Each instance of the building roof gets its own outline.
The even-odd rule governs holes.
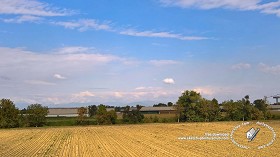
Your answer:
[[[49,111],[48,115],[62,115],[73,114],[77,114],[78,112],[78,108],[49,108],[48,111]]]
[[[143,107],[139,110],[142,111],[173,111],[176,109],[173,107]]]
[[[115,111],[115,108],[106,108],[106,111]]]
[[[280,109],[280,105],[269,105],[268,107],[271,109]]]
[[[78,109],[81,107],[73,107],[71,108],[48,108],[48,112],[49,111],[48,115],[74,115],[78,114]],[[106,108],[107,111],[116,110],[113,108]],[[85,108],[88,110],[88,109],[86,106]]]

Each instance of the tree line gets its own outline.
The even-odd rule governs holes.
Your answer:
[[[182,122],[189,121],[193,122],[204,121],[237,121],[241,120],[246,121],[250,120],[271,119],[272,117],[271,113],[267,110],[268,103],[264,100],[258,99],[251,103],[249,99],[249,94],[240,100],[234,101],[233,100],[225,101],[220,104],[218,102],[215,98],[211,100],[208,100],[204,98],[198,93],[194,91],[190,91],[186,90],[188,91],[183,92],[179,98],[177,102],[177,111],[178,121],[184,121]]]
[[[48,108],[39,104],[32,104],[27,107],[27,109],[23,110],[19,110],[11,100],[7,99],[1,99],[0,102],[0,128],[8,128],[23,127],[28,126],[35,127],[39,127],[44,125],[46,121],[46,118],[45,118],[48,113]]]
[[[140,111],[140,110],[142,106],[138,105],[136,106],[136,110],[132,110],[129,108],[131,108],[130,106],[120,107],[115,107],[111,106],[109,107],[102,104],[98,105],[100,106],[92,105],[88,106],[88,111],[89,117],[97,118],[96,119],[98,124],[115,124],[117,119],[117,115],[116,112],[121,112],[119,111],[123,110],[122,115],[122,123],[139,123],[143,122],[144,116]],[[114,110],[107,111],[106,107],[107,108],[111,108]],[[80,118],[80,113],[79,116]]]
[[[199,122],[206,121],[204,122],[217,121],[238,121],[242,120],[244,121],[265,119],[263,120],[274,118],[267,108],[268,104],[265,100],[259,99],[256,100],[251,103],[248,95],[241,99],[236,101],[230,100],[222,102],[220,105],[214,97],[212,100],[204,99],[198,92],[186,90],[178,99],[178,100],[175,104],[168,102],[167,104],[161,103],[152,105],[155,107],[160,107],[173,106],[176,110],[176,117],[170,122]],[[143,115],[139,110],[144,106],[138,105],[132,109],[130,106],[118,107],[101,105],[91,105],[87,107],[82,107],[78,109],[78,116],[76,122],[77,125],[89,125],[89,119],[95,119],[96,123],[101,125],[106,124],[116,124],[118,120],[118,123],[136,123],[155,122],[159,122],[159,118],[156,116],[148,118]],[[19,110],[11,100],[7,99],[0,99],[0,128],[5,128],[24,127],[28,126],[33,127],[39,127],[46,124],[46,117],[48,113],[48,107],[37,104],[32,104],[27,107],[27,109]],[[123,113],[120,121],[116,114],[121,111]],[[168,119],[164,119],[163,122],[168,121]],[[109,110],[106,108],[112,108]]]

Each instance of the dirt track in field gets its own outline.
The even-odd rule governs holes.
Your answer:
[[[139,156],[143,157],[150,156],[235,156],[279,156],[280,146],[279,138],[280,126],[280,121],[264,122],[275,129],[276,135],[276,139],[273,144],[265,148],[258,150],[257,146],[263,144],[268,143],[273,136],[272,132],[264,127],[260,126],[261,130],[254,141],[248,142],[246,138],[245,133],[252,125],[243,126],[236,131],[233,136],[236,142],[242,145],[251,146],[248,150],[240,148],[230,140],[222,140],[218,141],[208,140],[179,140],[178,137],[195,136],[205,136],[205,133],[226,133],[230,134],[234,127],[241,124],[241,122],[226,122],[204,123],[190,123],[168,124],[147,124],[133,125],[99,126],[75,127],[39,128],[9,129],[0,130],[0,157],[21,156],[76,156],[90,156],[94,157],[99,156]],[[253,124],[256,122],[250,122]]]

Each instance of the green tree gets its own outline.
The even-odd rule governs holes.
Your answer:
[[[109,111],[109,113],[106,109],[106,106],[102,104],[101,103],[98,107],[97,114],[96,116],[98,124],[115,124],[117,117],[116,112],[113,110]]]
[[[136,108],[138,109],[130,111],[130,107],[128,106],[127,105],[123,113],[123,122],[126,123],[138,123],[143,121],[144,117],[144,116],[140,111],[141,108],[139,107]]]
[[[166,107],[168,105],[163,103],[157,103],[159,104],[154,104],[153,107]]]
[[[257,120],[264,119],[264,115],[263,112],[261,112],[258,108],[254,107],[253,107],[251,111],[252,119],[253,120]]]
[[[27,112],[26,108],[25,108],[21,110],[20,111],[21,114],[26,114]]]
[[[215,98],[213,98],[212,101],[213,104],[218,105],[219,105],[218,100]]]
[[[252,104],[251,104],[249,99],[249,95],[247,95],[240,101],[242,101],[243,107],[243,122],[244,120],[248,121],[246,120],[252,120],[253,118],[253,114],[252,116],[253,111],[253,107],[254,108]]]
[[[78,107],[78,112],[77,123],[80,125],[84,125],[86,123],[85,118],[86,120],[87,109],[84,107],[80,107],[79,109]]]
[[[48,113],[48,108],[45,106],[40,105],[42,104],[32,104],[27,107],[27,117],[29,125],[29,126],[38,127],[42,126],[44,125],[46,121],[46,117]]]
[[[136,107],[137,110],[140,111],[140,109],[144,106],[137,104]]]
[[[0,102],[0,128],[10,128],[19,127],[19,111],[15,106],[15,105],[11,100],[7,99],[1,99]]]
[[[170,106],[168,107],[175,105],[171,102],[169,102],[168,101],[167,106]]]
[[[117,112],[121,112],[121,108],[122,109],[120,106],[116,106],[118,107],[115,107],[115,111]]]
[[[117,116],[116,111],[114,110],[109,111],[107,112],[107,116],[108,116],[110,120],[110,124],[116,124]]]
[[[264,102],[266,101],[262,99],[258,99],[253,102],[254,106],[262,112],[265,119],[269,119],[271,118],[271,114],[267,108],[268,106],[267,102]]]
[[[97,113],[97,109],[98,109],[96,105],[90,105],[89,107],[88,105],[88,110],[89,114],[88,112],[90,118],[91,117],[92,117],[96,115]]]
[[[200,109],[200,113],[202,116],[205,122],[206,121],[215,121],[219,119],[220,117],[220,109],[218,103],[216,99],[213,99],[212,101],[204,99],[202,99],[200,103],[201,103]]]
[[[237,101],[229,100],[231,101],[226,101],[222,103],[222,105],[226,113],[225,118],[226,120],[230,120],[235,121],[242,120],[243,116],[243,105],[242,101]]]
[[[180,113],[180,121],[203,121],[203,117],[201,113],[200,114],[201,104],[202,106],[201,102],[203,99],[200,94],[194,91],[188,91],[188,90],[183,93],[182,94],[179,98],[177,102],[179,108],[181,112]]]

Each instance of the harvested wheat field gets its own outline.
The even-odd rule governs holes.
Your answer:
[[[239,156],[279,156],[280,146],[279,138],[280,126],[280,121],[264,122],[273,128],[276,134],[276,138],[271,145],[261,149],[257,149],[258,146],[268,143],[273,139],[273,132],[264,126],[258,126],[260,130],[255,139],[250,143],[246,138],[246,131],[255,125],[256,122],[251,122],[251,124],[242,126],[235,130],[232,136],[235,142],[241,145],[251,147],[247,149],[241,148],[232,142],[230,136],[228,140],[197,140],[177,139],[190,136],[209,136],[207,137],[220,136],[218,133],[225,135],[224,133],[231,134],[234,127],[239,125],[243,122],[226,122],[204,123],[153,124],[125,125],[99,126],[73,127],[41,128],[8,129],[0,130],[0,156],[6,157],[19,156],[57,156],[61,157],[66,156],[90,156],[94,157],[101,156],[153,156]]]

